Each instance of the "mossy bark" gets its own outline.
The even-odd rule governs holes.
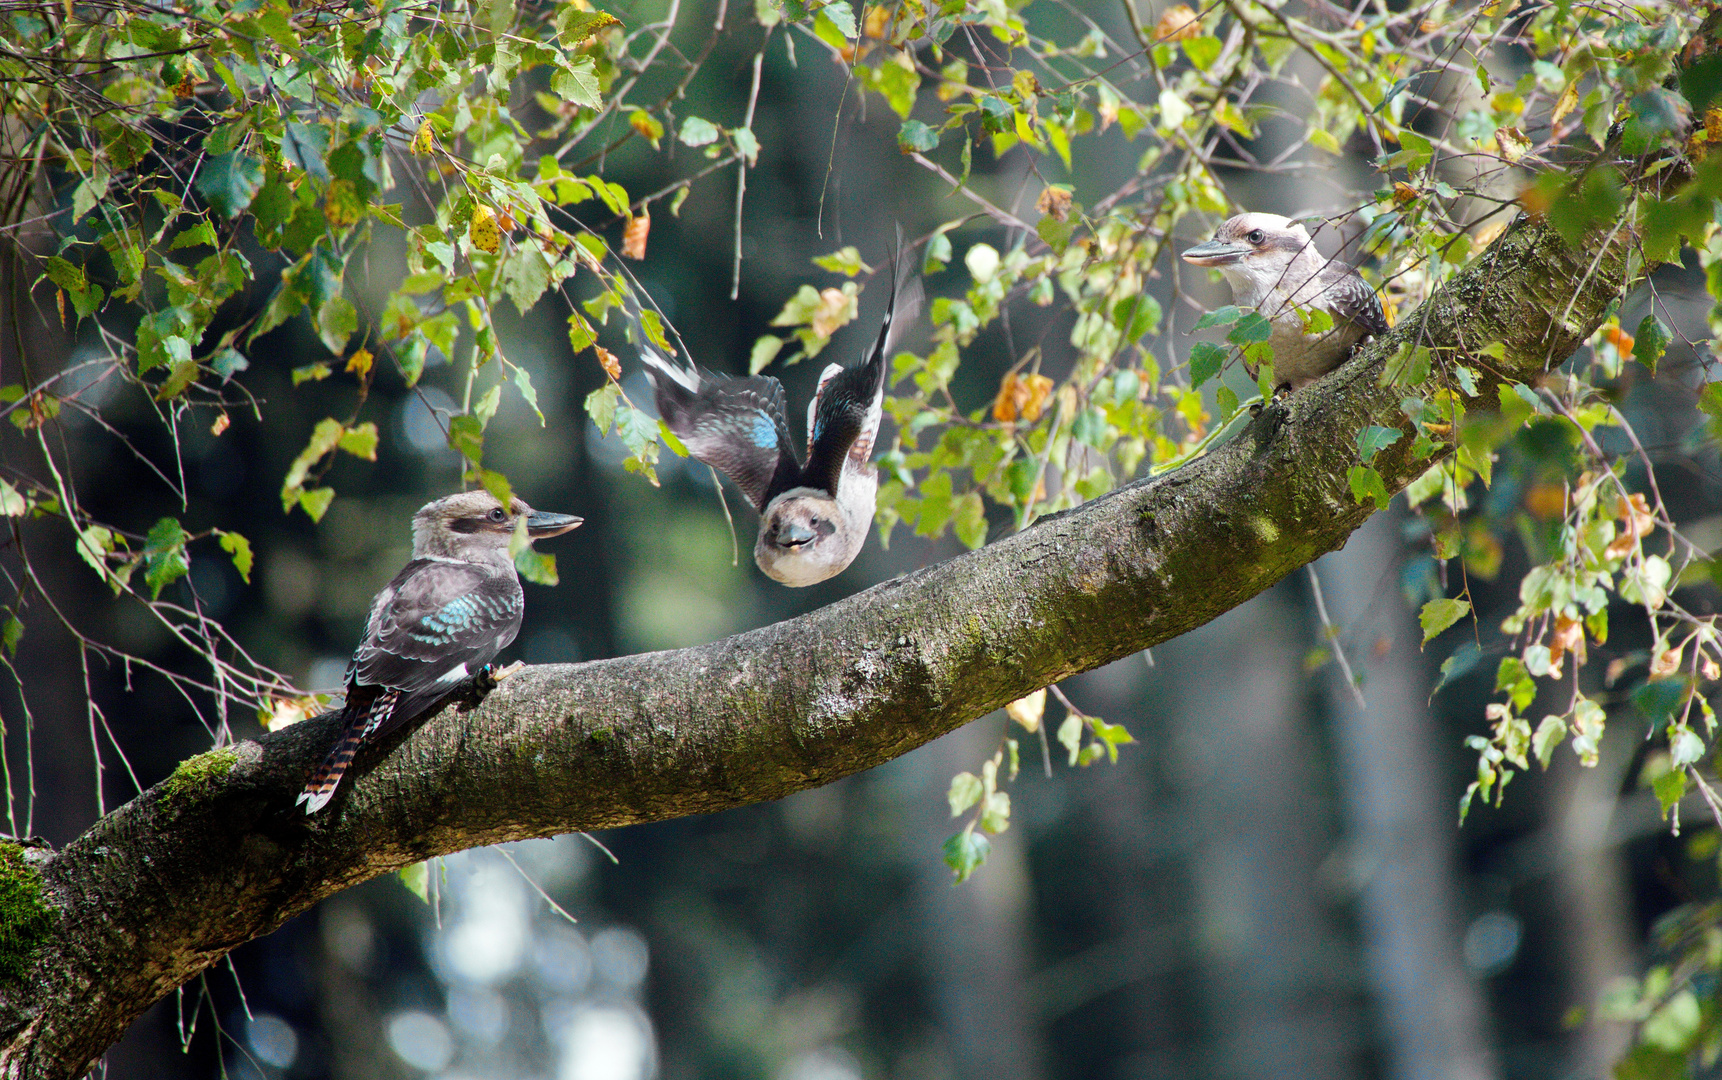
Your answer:
[[[1355,502],[1345,478],[1363,425],[1404,426],[1399,389],[1378,385],[1383,358],[1414,336],[1445,362],[1461,360],[1481,372],[1479,403],[1493,402],[1499,382],[1529,380],[1572,353],[1624,289],[1627,259],[1623,238],[1576,251],[1540,222],[1522,221],[1399,329],[1314,387],[1268,407],[1238,437],[1178,471],[1134,484],[977,551],[889,582],[805,616],[692,649],[521,670],[472,712],[445,711],[414,732],[363,756],[331,808],[310,819],[294,811],[293,797],[336,733],[327,717],[233,747],[227,769],[199,768],[194,782],[167,781],[110,814],[65,849],[39,862],[45,898],[57,917],[24,976],[0,983],[0,1077],[74,1077],[88,1068],[142,1010],[244,941],[269,932],[331,893],[422,859],[479,845],[717,811],[813,787],[889,760],[1037,688],[1165,641],[1209,621],[1343,542],[1373,509]],[[1411,459],[1408,438],[1375,459],[1390,491],[1398,491],[1428,465]],[[1495,341],[1506,347],[1499,361],[1477,351]]]

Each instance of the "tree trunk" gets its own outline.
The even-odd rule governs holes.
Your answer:
[[[427,857],[483,844],[702,813],[783,796],[887,761],[1041,686],[1133,653],[1202,625],[1338,545],[1373,512],[1352,497],[1346,478],[1363,425],[1402,426],[1401,389],[1377,384],[1384,357],[1414,333],[1443,361],[1462,359],[1481,372],[1480,403],[1493,402],[1499,381],[1528,379],[1573,353],[1626,284],[1626,240],[1574,250],[1543,222],[1521,221],[1395,332],[1310,390],[1269,406],[1239,436],[1179,470],[1134,484],[982,549],[878,586],[806,616],[692,649],[520,671],[473,713],[446,712],[363,760],[332,808],[310,819],[293,812],[293,795],[336,731],[327,717],[192,759],[161,784],[111,813],[62,851],[7,844],[0,857],[0,1077],[71,1077],[81,1074],[145,1007],[228,952],[345,887]],[[1428,466],[1411,458],[1408,438],[1374,459],[1391,493]],[[1505,345],[1504,360],[1477,355],[1493,341]]]

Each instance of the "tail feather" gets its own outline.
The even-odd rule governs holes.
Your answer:
[[[366,740],[392,713],[400,695],[399,690],[389,689],[375,698],[362,713],[348,717],[340,738],[308,780],[295,805],[303,804],[307,815],[314,814],[329,803],[354,757]]]

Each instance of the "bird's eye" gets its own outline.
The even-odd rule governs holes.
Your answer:
[[[499,506],[491,510],[488,515],[489,519],[494,522],[500,523],[506,520],[506,514]]]
[[[1253,245],[1259,245],[1265,241],[1265,233],[1260,229],[1256,229],[1247,234],[1246,239]]]

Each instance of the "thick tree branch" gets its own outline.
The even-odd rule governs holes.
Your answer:
[[[1460,359],[1485,373],[1478,400],[1493,403],[1499,381],[1528,380],[1572,354],[1624,289],[1627,261],[1623,235],[1576,251],[1544,224],[1522,220],[1397,331],[1310,390],[1269,406],[1241,435],[1185,468],[1123,489],[975,552],[873,588],[806,616],[687,650],[522,670],[469,714],[448,710],[392,747],[360,759],[358,774],[328,811],[310,820],[293,812],[293,796],[335,732],[326,718],[192,760],[170,779],[106,817],[64,850],[22,849],[54,915],[45,932],[0,940],[0,1075],[68,1078],[84,1071],[142,1010],[244,941],[269,932],[331,893],[421,859],[483,844],[669,818],[779,798],[893,759],[1036,688],[1162,642],[1209,621],[1344,541],[1372,510],[1355,502],[1345,479],[1363,425],[1405,426],[1398,389],[1377,384],[1384,357],[1415,335],[1444,363]],[[1408,438],[1375,459],[1390,491],[1398,491],[1428,464],[1410,459]],[[1495,341],[1505,345],[1504,361],[1477,351]]]

